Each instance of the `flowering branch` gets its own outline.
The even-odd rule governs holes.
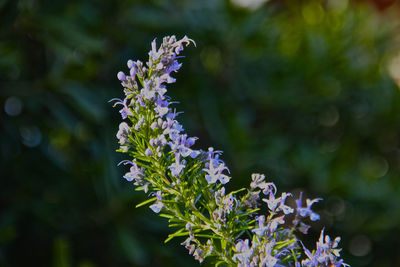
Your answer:
[[[196,43],[187,37],[178,40],[173,36],[164,38],[158,50],[154,39],[147,64],[139,61],[128,60],[129,76],[121,71],[116,75],[124,87],[125,99],[112,99],[114,106],[119,106],[122,119],[128,121],[120,123],[117,135],[120,147],[117,151],[127,154],[133,160],[124,160],[119,164],[130,165],[130,170],[123,176],[127,181],[132,182],[137,186],[136,190],[142,190],[151,197],[136,207],[147,205],[160,216],[168,219],[169,227],[177,229],[165,239],[165,243],[176,237],[187,237],[182,243],[200,263],[206,258],[212,258],[216,265],[241,266],[343,266],[347,265],[339,258],[338,237],[333,242],[322,232],[315,251],[311,252],[295,237],[297,232],[307,233],[309,226],[303,222],[307,217],[313,221],[318,220],[319,216],[310,207],[321,199],[306,199],[306,206],[303,206],[302,195],[296,201],[296,209],[285,204],[287,198],[293,196],[289,193],[277,194],[277,189],[273,183],[266,182],[263,174],[252,174],[249,190],[244,188],[227,194],[224,186],[231,179],[229,169],[220,158],[222,151],[215,150],[211,147],[206,151],[192,148],[198,137],[189,137],[176,119],[179,114],[169,106],[173,103],[167,95],[166,84],[176,82],[170,73],[178,71],[182,65],[177,61],[184,46]],[[257,215],[263,202],[267,204],[268,212],[263,215]],[[294,218],[291,222],[287,216],[294,213]]]

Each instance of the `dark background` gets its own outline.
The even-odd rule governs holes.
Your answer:
[[[395,1],[354,2],[345,0],[317,1],[272,1],[258,5],[242,6],[250,1],[196,0],[40,1],[14,1],[0,0],[0,19],[0,266],[52,266],[56,267],[133,266],[199,266],[177,240],[162,244],[169,231],[164,220],[154,215],[149,208],[133,208],[147,197],[121,178],[126,168],[115,166],[123,157],[114,151],[118,146],[115,136],[120,120],[119,113],[106,101],[123,95],[116,73],[125,69],[129,58],[146,60],[152,38],[175,34],[179,39],[186,34],[197,42],[197,48],[189,47],[184,51],[183,67],[176,77],[178,82],[169,86],[169,95],[181,103],[175,107],[186,112],[180,120],[189,134],[200,137],[197,147],[205,149],[210,146],[225,151],[223,156],[234,178],[228,186],[230,190],[248,185],[251,172],[262,172],[283,191],[297,192],[302,189],[309,198],[323,197],[324,201],[315,206],[323,220],[314,224],[308,244],[313,245],[323,225],[331,236],[342,235],[343,257],[353,266],[400,266],[400,96],[396,82],[400,81],[399,6]]]

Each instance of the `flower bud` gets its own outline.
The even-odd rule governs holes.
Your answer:
[[[134,65],[130,70],[130,75],[133,79],[136,75],[136,68]]]
[[[135,62],[134,61],[130,59],[130,60],[127,61],[127,65],[130,70],[134,65],[135,67]]]
[[[150,148],[147,148],[145,152],[145,155],[148,156],[152,156],[153,154],[153,153]]]
[[[123,81],[127,80],[126,79],[126,74],[125,76],[124,72],[120,71],[121,72],[118,72],[117,76],[118,80]]]
[[[158,126],[157,122],[153,122],[150,127],[151,127],[152,130],[155,130]]]

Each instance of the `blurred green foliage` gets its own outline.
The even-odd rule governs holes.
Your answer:
[[[204,149],[213,146],[224,151],[224,157],[234,176],[229,189],[247,186],[251,172],[263,172],[283,190],[304,191],[312,198],[322,196],[325,201],[317,207],[322,215],[322,222],[314,224],[315,236],[325,224],[329,234],[342,236],[343,256],[353,266],[400,266],[400,146],[400,97],[396,84],[389,75],[388,65],[397,76],[400,68],[393,63],[397,52],[396,33],[399,21],[394,19],[396,10],[389,9],[379,14],[367,5],[352,5],[345,1],[274,1],[253,9],[237,7],[239,1],[207,0],[66,1],[2,0],[0,4],[0,150],[1,154],[0,173],[1,181],[0,208],[0,266],[53,266],[57,267],[132,266],[198,266],[177,240],[165,246],[162,242],[168,234],[166,224],[146,208],[134,208],[145,196],[121,178],[125,168],[115,166],[123,158],[113,151],[118,147],[115,136],[120,118],[107,102],[110,98],[123,96],[116,76],[117,70],[124,69],[127,59],[146,59],[151,39],[170,34],[180,37],[186,34],[197,42],[197,48],[185,50],[184,68],[176,75],[178,83],[169,86],[169,95],[180,102],[176,108],[186,111],[181,120],[188,132],[200,138],[198,146]]]

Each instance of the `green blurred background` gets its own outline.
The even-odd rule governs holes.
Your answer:
[[[181,103],[175,106],[186,113],[180,118],[188,134],[200,137],[197,148],[213,146],[224,151],[224,158],[234,177],[228,188],[233,189],[248,185],[251,172],[260,172],[276,183],[280,191],[305,192],[307,196],[325,198],[315,207],[322,215],[322,221],[314,224],[308,244],[313,244],[323,225],[331,236],[342,235],[343,257],[353,266],[400,266],[400,96],[396,82],[400,81],[399,6],[392,1],[354,2],[343,0],[319,1],[207,0],[172,0],[14,1],[0,0],[0,250],[0,266],[48,266],[61,267],[128,266],[199,266],[177,240],[162,244],[169,231],[164,220],[154,215],[149,208],[133,208],[147,196],[121,178],[126,168],[115,166],[123,158],[114,150],[118,147],[115,136],[120,120],[119,114],[107,101],[123,94],[115,73],[125,69],[129,58],[145,60],[153,38],[174,34],[181,38],[185,34],[197,41],[197,47],[186,48],[183,69],[176,75],[177,83],[169,86],[169,95]]]

